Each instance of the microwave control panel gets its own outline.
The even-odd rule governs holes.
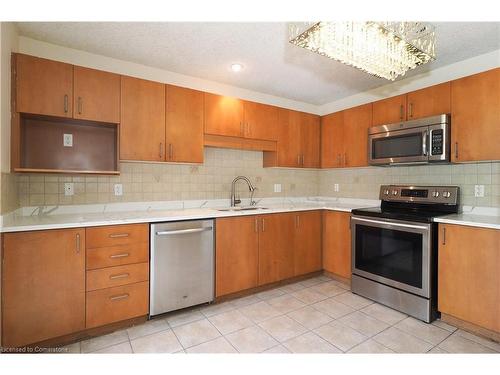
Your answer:
[[[443,132],[444,134],[443,129],[437,129],[431,131],[431,155],[442,155],[444,150],[443,149]]]

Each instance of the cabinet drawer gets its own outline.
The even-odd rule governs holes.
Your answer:
[[[135,283],[149,280],[149,263],[142,263],[111,267],[87,271],[86,276],[86,292],[90,291],[113,287]]]
[[[148,242],[149,236],[149,224],[134,224],[132,225],[120,225],[99,227],[87,228],[86,233],[86,241],[87,249],[113,246],[134,244],[144,242]]]
[[[86,270],[130,264],[148,262],[149,260],[149,242],[143,242],[143,243],[118,246],[106,247],[90,249],[86,249]]]
[[[91,328],[148,314],[149,298],[149,282],[146,281],[137,283],[88,292],[86,294],[86,328]]]

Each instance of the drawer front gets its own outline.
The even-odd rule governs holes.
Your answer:
[[[87,271],[86,276],[86,292],[90,291],[125,285],[149,280],[149,263],[141,263],[98,269]]]
[[[86,293],[86,328],[91,328],[148,314],[149,298],[149,282],[146,281],[138,283],[93,291]]]
[[[95,248],[108,247],[120,245],[124,245],[135,244],[149,241],[149,224],[133,224],[131,225],[121,225],[87,228],[86,231],[86,243],[87,249]]]
[[[149,242],[142,242],[144,243],[99,248],[87,249],[86,254],[86,270],[130,264],[148,262],[149,260]]]

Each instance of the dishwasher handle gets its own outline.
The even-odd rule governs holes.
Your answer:
[[[184,229],[178,230],[160,231],[156,232],[156,235],[161,236],[167,235],[186,234],[198,233],[206,231],[212,231],[213,227],[204,227],[202,228]]]

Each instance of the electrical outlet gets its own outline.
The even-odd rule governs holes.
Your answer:
[[[70,196],[74,195],[74,183],[65,183],[64,186],[64,190],[65,196]]]
[[[73,135],[71,134],[63,134],[63,146],[66,147],[73,147]]]
[[[475,185],[474,191],[475,197],[484,197],[485,190],[485,186],[483,185]]]
[[[335,192],[339,192],[340,190],[339,184],[335,183],[337,184],[334,184],[334,190]]]
[[[123,185],[121,184],[114,184],[114,195],[117,196],[122,196],[123,194]]]
[[[274,192],[277,193],[281,193],[282,189],[282,185],[280,184],[274,184]]]

